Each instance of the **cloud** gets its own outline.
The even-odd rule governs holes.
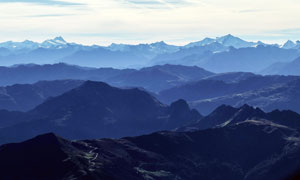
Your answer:
[[[190,1],[184,0],[123,0],[127,5],[140,8],[145,8],[158,9],[173,8],[182,7],[187,5],[191,5],[192,4]]]
[[[240,13],[253,13],[262,12],[265,10],[257,9],[247,9],[238,11]]]
[[[289,34],[300,34],[300,28],[294,28],[290,29],[283,29],[277,32],[280,32],[278,33]]]
[[[79,3],[67,1],[51,0],[0,0],[0,3],[31,3],[35,4],[50,5],[68,6],[82,5],[84,5],[83,3]]]
[[[294,39],[299,38],[299,29],[300,4],[295,3],[297,0],[288,0],[284,1],[280,0],[247,0],[243,1],[237,0],[127,0],[19,0],[0,0],[0,22],[1,26],[0,33],[0,41],[9,40],[20,40],[29,39],[41,41],[50,37],[61,35],[72,41],[85,42],[91,44],[98,44],[115,42],[122,43],[148,42],[164,40],[170,42],[187,43],[187,41],[194,41],[208,37],[220,36],[230,33],[239,36],[252,38],[249,40],[260,40],[269,37],[269,39],[280,39],[287,38]]]
[[[25,16],[22,17],[37,18],[52,17],[56,17],[71,16],[75,14],[39,14],[35,15],[31,15]]]
[[[284,39],[299,40],[300,28],[291,28],[287,29],[283,29],[275,30],[266,31],[265,34],[272,35],[271,37],[274,38],[274,37]]]

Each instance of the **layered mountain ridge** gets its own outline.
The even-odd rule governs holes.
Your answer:
[[[290,109],[299,113],[300,111],[297,99],[300,97],[297,89],[299,88],[299,76],[281,76],[277,75],[271,76],[264,76],[246,73],[226,73],[224,74],[217,74],[203,79],[199,81],[187,83],[183,85],[164,90],[159,93],[158,98],[163,102],[168,103],[178,99],[184,99],[188,101],[191,106],[203,114],[208,114],[220,105],[225,104],[231,105],[237,107],[247,104],[255,106],[267,111],[271,111],[275,109],[285,110]]]
[[[101,82],[86,81],[81,85],[61,95],[47,99],[46,101],[35,108],[23,114],[23,122],[10,126],[2,128],[0,134],[0,141],[2,144],[6,142],[14,142],[24,140],[35,136],[39,134],[50,132],[54,132],[68,139],[79,139],[108,137],[117,137],[138,135],[161,130],[169,130],[197,120],[203,117],[195,110],[191,110],[184,100],[179,100],[168,106],[161,103],[155,98],[146,92],[137,88],[131,89],[121,89],[113,87]],[[18,112],[10,112],[8,118],[13,117]]]
[[[166,65],[147,67],[140,69],[125,69],[103,68],[90,68],[71,65],[62,63],[57,64],[38,65],[34,64],[18,65],[11,67],[0,67],[0,85],[4,86],[16,84],[22,84],[35,83],[39,81],[63,80],[67,79],[82,80],[86,80],[103,81],[119,87],[141,87],[146,89],[149,91],[157,92],[178,85],[191,81],[198,80],[215,74],[202,68],[194,66],[170,65],[166,64]]]

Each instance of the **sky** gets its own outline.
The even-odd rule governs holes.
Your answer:
[[[206,37],[217,37],[229,34],[235,35],[247,40],[254,41],[261,40],[268,43],[282,43],[288,39],[295,40],[300,39],[300,25],[299,21],[300,17],[300,4],[299,0],[185,0],[0,0],[0,41],[21,41],[28,39],[40,42],[58,36],[63,36],[67,41],[88,44],[92,44],[107,45],[113,43],[128,43],[132,44],[156,42],[162,40],[171,44],[183,45],[189,42],[201,40]]]

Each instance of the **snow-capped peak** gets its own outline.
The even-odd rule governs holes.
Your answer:
[[[53,38],[55,39],[51,39],[44,41],[44,43],[47,42],[45,43],[49,42],[53,44],[67,44],[67,42],[60,36],[58,37]]]
[[[256,44],[257,43],[245,41],[241,39],[230,34],[228,34],[228,35],[217,38],[216,37],[216,41],[220,43],[225,46],[232,46],[236,48],[251,47],[255,46]]]
[[[64,39],[64,38],[60,36],[55,38],[54,37],[53,41],[58,42],[62,44],[66,44],[67,43]]]
[[[53,38],[55,39],[51,39],[47,40],[40,44],[41,47],[46,48],[60,47],[65,46],[68,44],[61,36],[57,37]]]
[[[158,42],[152,43],[149,45],[156,46],[167,46],[167,45],[164,41],[160,41]]]
[[[220,37],[218,37],[217,36],[216,41],[222,43],[226,41],[244,41],[239,38],[234,36],[233,36],[230,34]]]
[[[226,47],[230,47],[231,46],[235,48],[251,47],[255,47],[257,44],[257,43],[245,41],[241,39],[230,34],[220,37],[218,37],[214,39],[210,38],[206,38],[201,41],[191,43],[185,46],[185,48],[188,48],[196,46],[204,46],[209,45],[213,43],[218,43]]]
[[[296,43],[292,42],[294,41],[289,40],[281,47],[285,49],[290,49],[295,47],[296,45]]]

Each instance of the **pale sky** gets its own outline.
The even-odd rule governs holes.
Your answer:
[[[149,43],[163,40],[168,43],[173,44],[184,44],[188,42],[201,40],[205,37],[215,37],[230,34],[241,37],[246,40],[251,40],[255,41],[260,40],[271,43],[276,42],[281,43],[288,39],[295,40],[300,39],[300,0],[60,0],[0,0],[0,41],[14,40],[15,41],[22,41],[26,39],[37,41],[41,41],[58,36],[63,36],[67,41],[88,44],[92,44],[107,45],[113,42],[118,43]]]

